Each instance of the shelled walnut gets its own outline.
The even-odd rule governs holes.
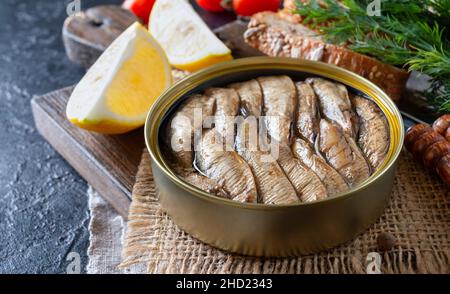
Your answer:
[[[424,154],[424,153],[427,149],[429,147],[435,143],[446,139],[443,136],[438,133],[434,131],[428,131],[417,137],[417,139],[414,143],[412,148],[412,152],[415,157],[418,158],[422,158]]]

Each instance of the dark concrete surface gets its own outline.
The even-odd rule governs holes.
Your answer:
[[[0,7],[0,190],[0,273],[65,273],[69,262],[65,260],[68,252],[78,252],[81,257],[81,268],[84,273],[87,261],[89,211],[87,206],[86,183],[52,148],[36,131],[31,113],[30,100],[33,95],[41,94],[76,83],[82,76],[84,71],[69,62],[65,55],[61,37],[61,27],[66,16],[66,6],[70,0],[0,0]],[[122,1],[94,1],[82,0],[82,9],[101,3],[119,3]]]

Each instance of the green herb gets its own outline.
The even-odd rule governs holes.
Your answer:
[[[427,94],[432,104],[438,107],[440,111],[450,113],[450,0],[393,0],[381,2],[381,16],[368,16],[367,7],[371,0],[344,0],[340,1],[328,0],[312,0],[307,3],[297,1],[297,9],[293,12],[302,16],[305,23],[320,31],[328,42],[347,46],[357,52],[372,56],[386,63],[427,74],[431,77],[431,86]]]

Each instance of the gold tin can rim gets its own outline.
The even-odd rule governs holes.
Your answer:
[[[214,65],[194,73],[186,77],[167,89],[155,102],[147,115],[144,131],[146,146],[149,152],[151,159],[172,182],[192,194],[205,200],[233,206],[245,209],[274,210],[286,209],[294,207],[319,205],[324,202],[331,202],[344,199],[360,191],[377,180],[394,165],[401,151],[404,138],[404,126],[400,112],[395,104],[383,90],[365,78],[345,69],[325,63],[316,61],[278,57],[253,57],[238,59]],[[359,185],[346,191],[321,200],[310,202],[301,202],[293,204],[271,205],[259,203],[243,203],[220,197],[206,192],[180,179],[169,167],[161,153],[158,141],[160,124],[166,113],[173,104],[187,93],[211,79],[224,75],[245,71],[257,70],[259,69],[268,69],[296,71],[324,77],[344,84],[362,92],[372,99],[383,112],[388,122],[390,133],[390,146],[385,160],[375,173]]]

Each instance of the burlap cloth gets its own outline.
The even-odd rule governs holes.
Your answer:
[[[128,225],[122,253],[121,268],[140,266],[146,268],[147,273],[366,273],[366,258],[369,252],[378,252],[376,240],[379,233],[384,232],[392,234],[396,240],[396,245],[387,252],[379,252],[381,259],[381,273],[449,273],[450,245],[450,225],[449,204],[450,200],[448,190],[435,176],[427,172],[404,151],[401,155],[393,189],[391,201],[380,219],[365,232],[349,242],[331,250],[317,254],[293,258],[262,258],[239,256],[216,249],[197,240],[180,230],[162,210],[157,201],[158,198],[152,178],[149,155],[144,151],[134,187],[132,203],[130,207]]]

